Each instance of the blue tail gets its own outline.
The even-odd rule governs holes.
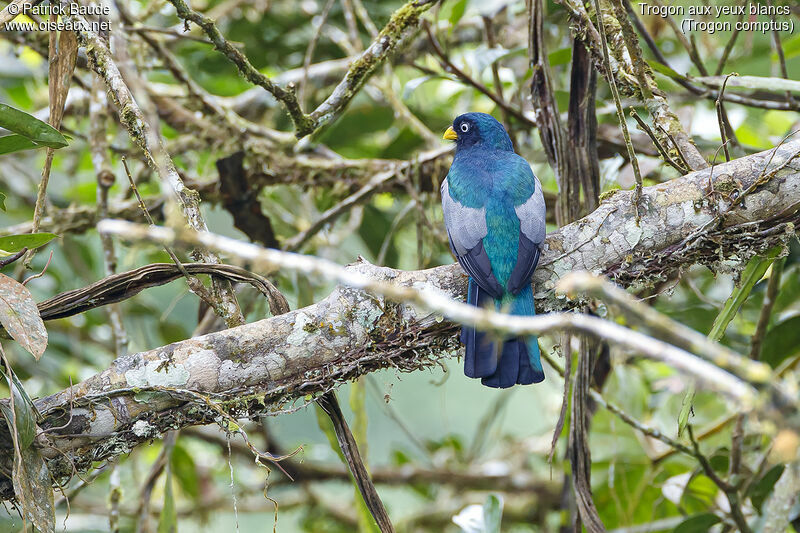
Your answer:
[[[522,338],[513,338],[500,342],[492,339],[485,333],[477,331],[471,327],[463,326],[461,336],[462,342],[465,346],[465,364],[464,369],[466,376],[474,378],[482,378],[482,384],[495,388],[506,388],[518,384],[538,383],[544,380],[544,375],[540,360],[539,346],[536,337]],[[511,300],[511,314],[525,316],[535,315],[532,290],[529,285]],[[470,278],[467,301],[468,304],[481,307],[491,306],[495,308],[495,301],[483,291]]]

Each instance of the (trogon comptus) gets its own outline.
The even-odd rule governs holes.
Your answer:
[[[535,313],[531,278],[540,257],[540,246],[545,236],[545,206],[541,185],[525,159],[515,153],[509,136],[503,126],[492,116],[482,113],[467,113],[457,117],[444,134],[444,139],[455,141],[456,151],[453,162],[441,187],[444,220],[453,254],[469,276],[467,304],[530,317]],[[537,338],[533,337],[500,339],[465,325],[460,336],[465,348],[464,372],[468,377],[481,378],[483,384],[490,387],[505,388],[518,384],[538,383],[544,379]]]

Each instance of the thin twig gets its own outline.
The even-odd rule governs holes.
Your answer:
[[[15,253],[11,255],[0,260],[0,269],[16,261],[25,254],[28,250],[27,248],[23,248]]]
[[[617,416],[624,422],[643,434],[647,436],[660,441],[669,446],[672,452],[678,451],[690,456],[694,456],[692,450],[688,447],[662,433],[659,429],[646,425],[625,412],[622,408],[613,403],[606,400],[599,391],[592,388],[588,391],[593,400],[601,406]],[[565,371],[548,352],[542,350],[541,355],[548,363],[562,378],[566,377]]]
[[[643,325],[659,338],[693,352],[702,352],[704,357],[717,364],[737,369],[737,374],[744,374],[759,381],[769,380],[772,373],[770,367],[763,363],[755,365],[750,359],[739,354],[727,347],[709,339],[696,331],[661,313],[653,307],[636,301],[629,293],[604,279],[585,272],[575,272],[567,275],[558,282],[557,290],[574,298],[583,295],[587,295],[601,299],[622,311],[627,319],[634,324]]]
[[[326,226],[354,206],[364,202],[384,187],[391,181],[401,176],[411,167],[429,161],[433,161],[443,153],[451,150],[450,146],[423,154],[414,160],[404,162],[386,171],[375,174],[372,179],[355,192],[323,213],[306,229],[284,242],[283,249],[289,251],[297,251],[310,239]]]
[[[752,533],[752,530],[747,522],[740,505],[738,491],[734,486],[719,477],[714,470],[707,458],[700,452],[698,444],[694,437],[692,425],[688,424],[687,429],[694,453],[704,472],[723,492],[728,500],[730,507],[730,514],[741,533]]]
[[[427,34],[430,44],[440,63],[444,69],[452,73],[466,83],[485,95],[490,99],[499,107],[530,128],[536,126],[535,122],[526,117],[521,111],[511,106],[501,97],[496,93],[466,73],[452,62],[433,33],[430,23],[424,21],[423,26]]]
[[[361,457],[356,441],[342,414],[336,395],[332,390],[317,398],[316,402],[329,418],[333,426],[340,449],[353,476],[354,482],[374,520],[382,533],[391,533],[395,531],[387,512]]]
[[[547,459],[550,466],[550,473],[552,478],[552,462],[555,452],[558,440],[562,433],[566,417],[569,401],[570,383],[572,374],[571,370],[572,366],[571,335],[561,335],[561,342],[562,347],[561,351],[565,360],[565,366],[563,371],[559,371],[564,380],[561,405],[558,419],[553,432],[549,454]]]
[[[633,171],[636,183],[634,197],[634,208],[636,212],[636,221],[638,225],[640,217],[639,207],[642,191],[643,184],[641,174],[635,152],[630,137],[614,75],[611,67],[606,36],[605,25],[603,21],[603,14],[599,0],[594,0],[597,20],[597,25],[600,36],[605,67],[608,74],[607,78],[615,104],[617,113],[617,117],[620,124],[627,149],[630,163]]]
[[[198,194],[186,186],[178,172],[157,131],[148,121],[132,94],[113,58],[108,46],[99,34],[93,31],[83,16],[69,14],[64,17],[74,24],[79,43],[85,46],[92,68],[104,81],[119,111],[119,117],[132,139],[143,152],[148,162],[155,170],[162,182],[172,190],[188,225],[196,230],[203,230],[207,228],[199,204]],[[212,278],[212,291],[217,304],[213,307],[225,320],[227,325],[231,327],[242,324],[244,320],[235,295],[227,282]],[[197,258],[210,263],[219,263],[219,257],[204,251],[197,251]]]
[[[379,32],[361,0],[352,0],[355,11],[358,17],[361,21],[364,26],[373,38],[376,38],[378,36]]]
[[[767,169],[771,163],[778,149],[792,136],[800,132],[800,128],[785,135],[779,143],[775,147],[757,179],[746,189],[738,196],[733,201],[726,211],[726,213],[730,211],[736,206],[743,202],[746,197],[759,187],[770,181],[778,172],[785,168],[793,161],[800,156],[800,149],[790,156],[780,164],[767,173]]]
[[[48,260],[43,268],[39,273],[32,275],[24,280],[21,285],[25,285],[29,282],[40,277],[42,277],[48,268],[53,257],[53,251],[51,250]]]
[[[111,167],[109,145],[107,137],[108,107],[108,100],[103,80],[98,76],[93,76],[90,94],[89,115],[90,128],[89,137],[90,152],[95,173],[97,186],[96,195],[97,215],[98,219],[108,218],[109,214],[108,203],[109,192],[116,179]],[[115,304],[109,306],[107,311],[114,341],[115,354],[118,358],[126,354],[128,338],[122,318],[120,306]],[[112,275],[116,272],[117,261],[113,239],[108,236],[100,235],[100,240],[103,251],[103,260],[106,276]],[[108,37],[101,34],[101,38]]]
[[[150,504],[152,493],[158,480],[164,471],[170,459],[171,454],[177,439],[179,431],[170,431],[164,436],[161,449],[156,459],[153,463],[139,494],[138,514],[138,520],[136,529],[136,533],[150,533]]]
[[[49,81],[48,85],[49,95],[49,123],[55,130],[60,130],[70,83],[75,66],[78,50],[77,40],[73,32],[61,32],[49,31],[48,62]],[[33,233],[38,232],[39,227],[47,201],[47,192],[55,151],[53,147],[48,147],[37,193],[33,216]],[[28,267],[36,250],[30,250],[25,259],[24,266]],[[58,19],[58,15],[52,14],[49,21],[54,22]]]
[[[669,139],[682,163],[686,168],[692,168],[685,157],[683,152],[680,147],[671,133],[660,124],[657,124],[656,127]]]
[[[733,134],[733,131],[728,121],[723,105],[722,100],[728,80],[731,76],[738,76],[737,72],[726,75],[720,90],[719,95],[715,103],[715,105],[722,144],[727,162],[731,160],[727,145],[728,141],[727,130],[729,129]]]
[[[487,44],[491,50],[497,45],[494,33],[493,22],[492,17],[483,14],[482,19],[486,35]],[[493,61],[491,65],[494,87],[494,89],[501,100],[505,101],[502,82],[499,74],[498,61]],[[503,117],[503,122],[512,142],[512,146],[516,149],[517,145],[516,140],[516,136],[511,124],[510,113],[505,107],[501,107],[501,113]]]
[[[236,48],[224,37],[215,24],[214,20],[190,8],[184,0],[168,0],[175,6],[178,17],[187,22],[191,21],[200,27],[214,44],[215,48],[224,54],[235,65],[243,77],[255,85],[261,86],[271,94],[285,106],[295,126],[297,131],[305,131],[312,126],[312,121],[303,111],[292,84],[285,88],[275,83],[252,65],[244,54]]]
[[[412,0],[394,12],[387,24],[370,46],[356,59],[352,62],[347,74],[327,98],[312,113],[305,114],[294,90],[294,84],[289,84],[285,89],[257,70],[241,52],[230,44],[221,33],[212,19],[191,9],[184,0],[169,0],[175,7],[178,15],[182,20],[194,22],[201,28],[223,54],[236,65],[240,73],[249,81],[264,88],[285,106],[295,126],[295,136],[301,138],[314,132],[337,118],[379,66],[400,43],[407,32],[418,25],[422,14],[439,0]]]
[[[216,304],[215,300],[206,288],[198,278],[188,273],[181,261],[170,247],[165,244],[164,249],[187,280],[187,284],[192,292],[194,293],[210,306],[214,308]],[[156,225],[150,213],[139,192],[129,168],[125,157],[123,156],[121,160],[132,191],[137,199],[140,208],[146,220],[151,227]]]
[[[780,38],[780,33],[776,28],[774,11],[771,11],[771,20],[773,24],[772,38],[779,62],[780,71],[783,78],[789,80],[790,79],[788,72],[784,53]],[[787,90],[786,93],[786,101],[796,106],[797,102],[791,92]],[[768,0],[768,7],[773,8],[773,0]]]
[[[744,10],[742,10],[739,15],[737,24],[734,24],[734,29],[729,39],[726,44],[722,54],[715,70],[715,76],[721,75],[726,63],[740,32],[740,25],[744,18]],[[745,5],[747,0],[743,0],[741,5]]]
[[[729,483],[735,486],[739,485],[734,477],[739,476],[742,456],[742,449],[744,437],[744,415],[740,414],[736,416],[736,422],[733,429],[731,437],[731,450],[729,462],[728,477]]]
[[[667,14],[664,18],[673,30],[673,32],[678,40],[687,52],[692,62],[697,68],[701,75],[706,76],[707,74],[705,67],[696,50],[685,36],[680,26],[671,15]],[[667,13],[667,8],[661,0],[654,0],[654,3],[666,11],[663,12]]]
[[[121,27],[125,32],[141,34],[156,33],[166,35],[175,39],[179,39],[189,40],[206,44],[213,45],[214,43],[205,37],[201,37],[179,32],[174,28],[166,28],[151,26],[137,25],[125,25]]]
[[[649,137],[665,162],[677,170],[680,174],[684,175],[690,172],[691,170],[677,164],[671,157],[668,152],[655,135],[649,126],[638,114],[632,106],[630,109],[630,116],[634,118],[639,126]]]
[[[301,105],[305,100],[305,95],[308,79],[308,72],[318,40],[326,23],[330,11],[333,5],[335,0],[328,0],[319,16],[316,28],[307,46],[304,57],[303,68],[303,75],[297,91],[297,97]]]
[[[209,93],[194,80],[170,50],[163,44],[148,33],[141,33],[141,38],[153,49],[176,80],[185,86],[191,99],[199,101],[208,112],[221,118],[224,122],[229,135],[240,136],[242,132],[268,139],[280,144],[288,142],[288,138],[285,133],[258,125],[244,119],[223,104],[221,99]],[[124,8],[119,10],[122,19],[132,23],[132,15]]]

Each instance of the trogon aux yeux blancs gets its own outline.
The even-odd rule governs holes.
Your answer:
[[[457,117],[444,135],[445,139],[456,141],[456,151],[453,162],[441,187],[444,220],[453,254],[469,276],[467,303],[474,306],[487,307],[517,315],[531,316],[535,314],[531,279],[540,257],[539,246],[545,238],[545,205],[540,182],[534,175],[527,161],[516,153],[505,129],[496,119],[485,113],[468,113]],[[465,375],[481,379],[484,385],[497,388],[541,382],[544,378],[537,339],[533,337],[499,339],[464,325],[460,336],[465,348]]]

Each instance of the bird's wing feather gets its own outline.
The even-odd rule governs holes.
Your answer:
[[[489,258],[484,249],[482,240],[488,232],[486,221],[486,207],[477,208],[465,206],[450,196],[448,181],[446,178],[442,184],[441,191],[444,220],[447,230],[451,249],[461,266],[478,285],[482,289],[494,298],[498,299],[502,297],[503,289],[492,272],[491,265]]]
[[[518,294],[526,284],[529,284],[540,257],[540,251],[539,246],[544,240],[546,230],[545,225],[545,204],[540,182],[532,173],[526,161],[520,168],[529,175],[534,182],[534,192],[525,202],[515,206],[515,211],[520,221],[520,233],[517,257],[517,261],[507,283],[508,290],[513,294]]]
[[[515,210],[520,222],[520,230],[530,241],[538,245],[544,241],[546,230],[546,208],[541,184],[537,178],[532,176],[535,183],[534,193],[522,204],[515,206]]]

